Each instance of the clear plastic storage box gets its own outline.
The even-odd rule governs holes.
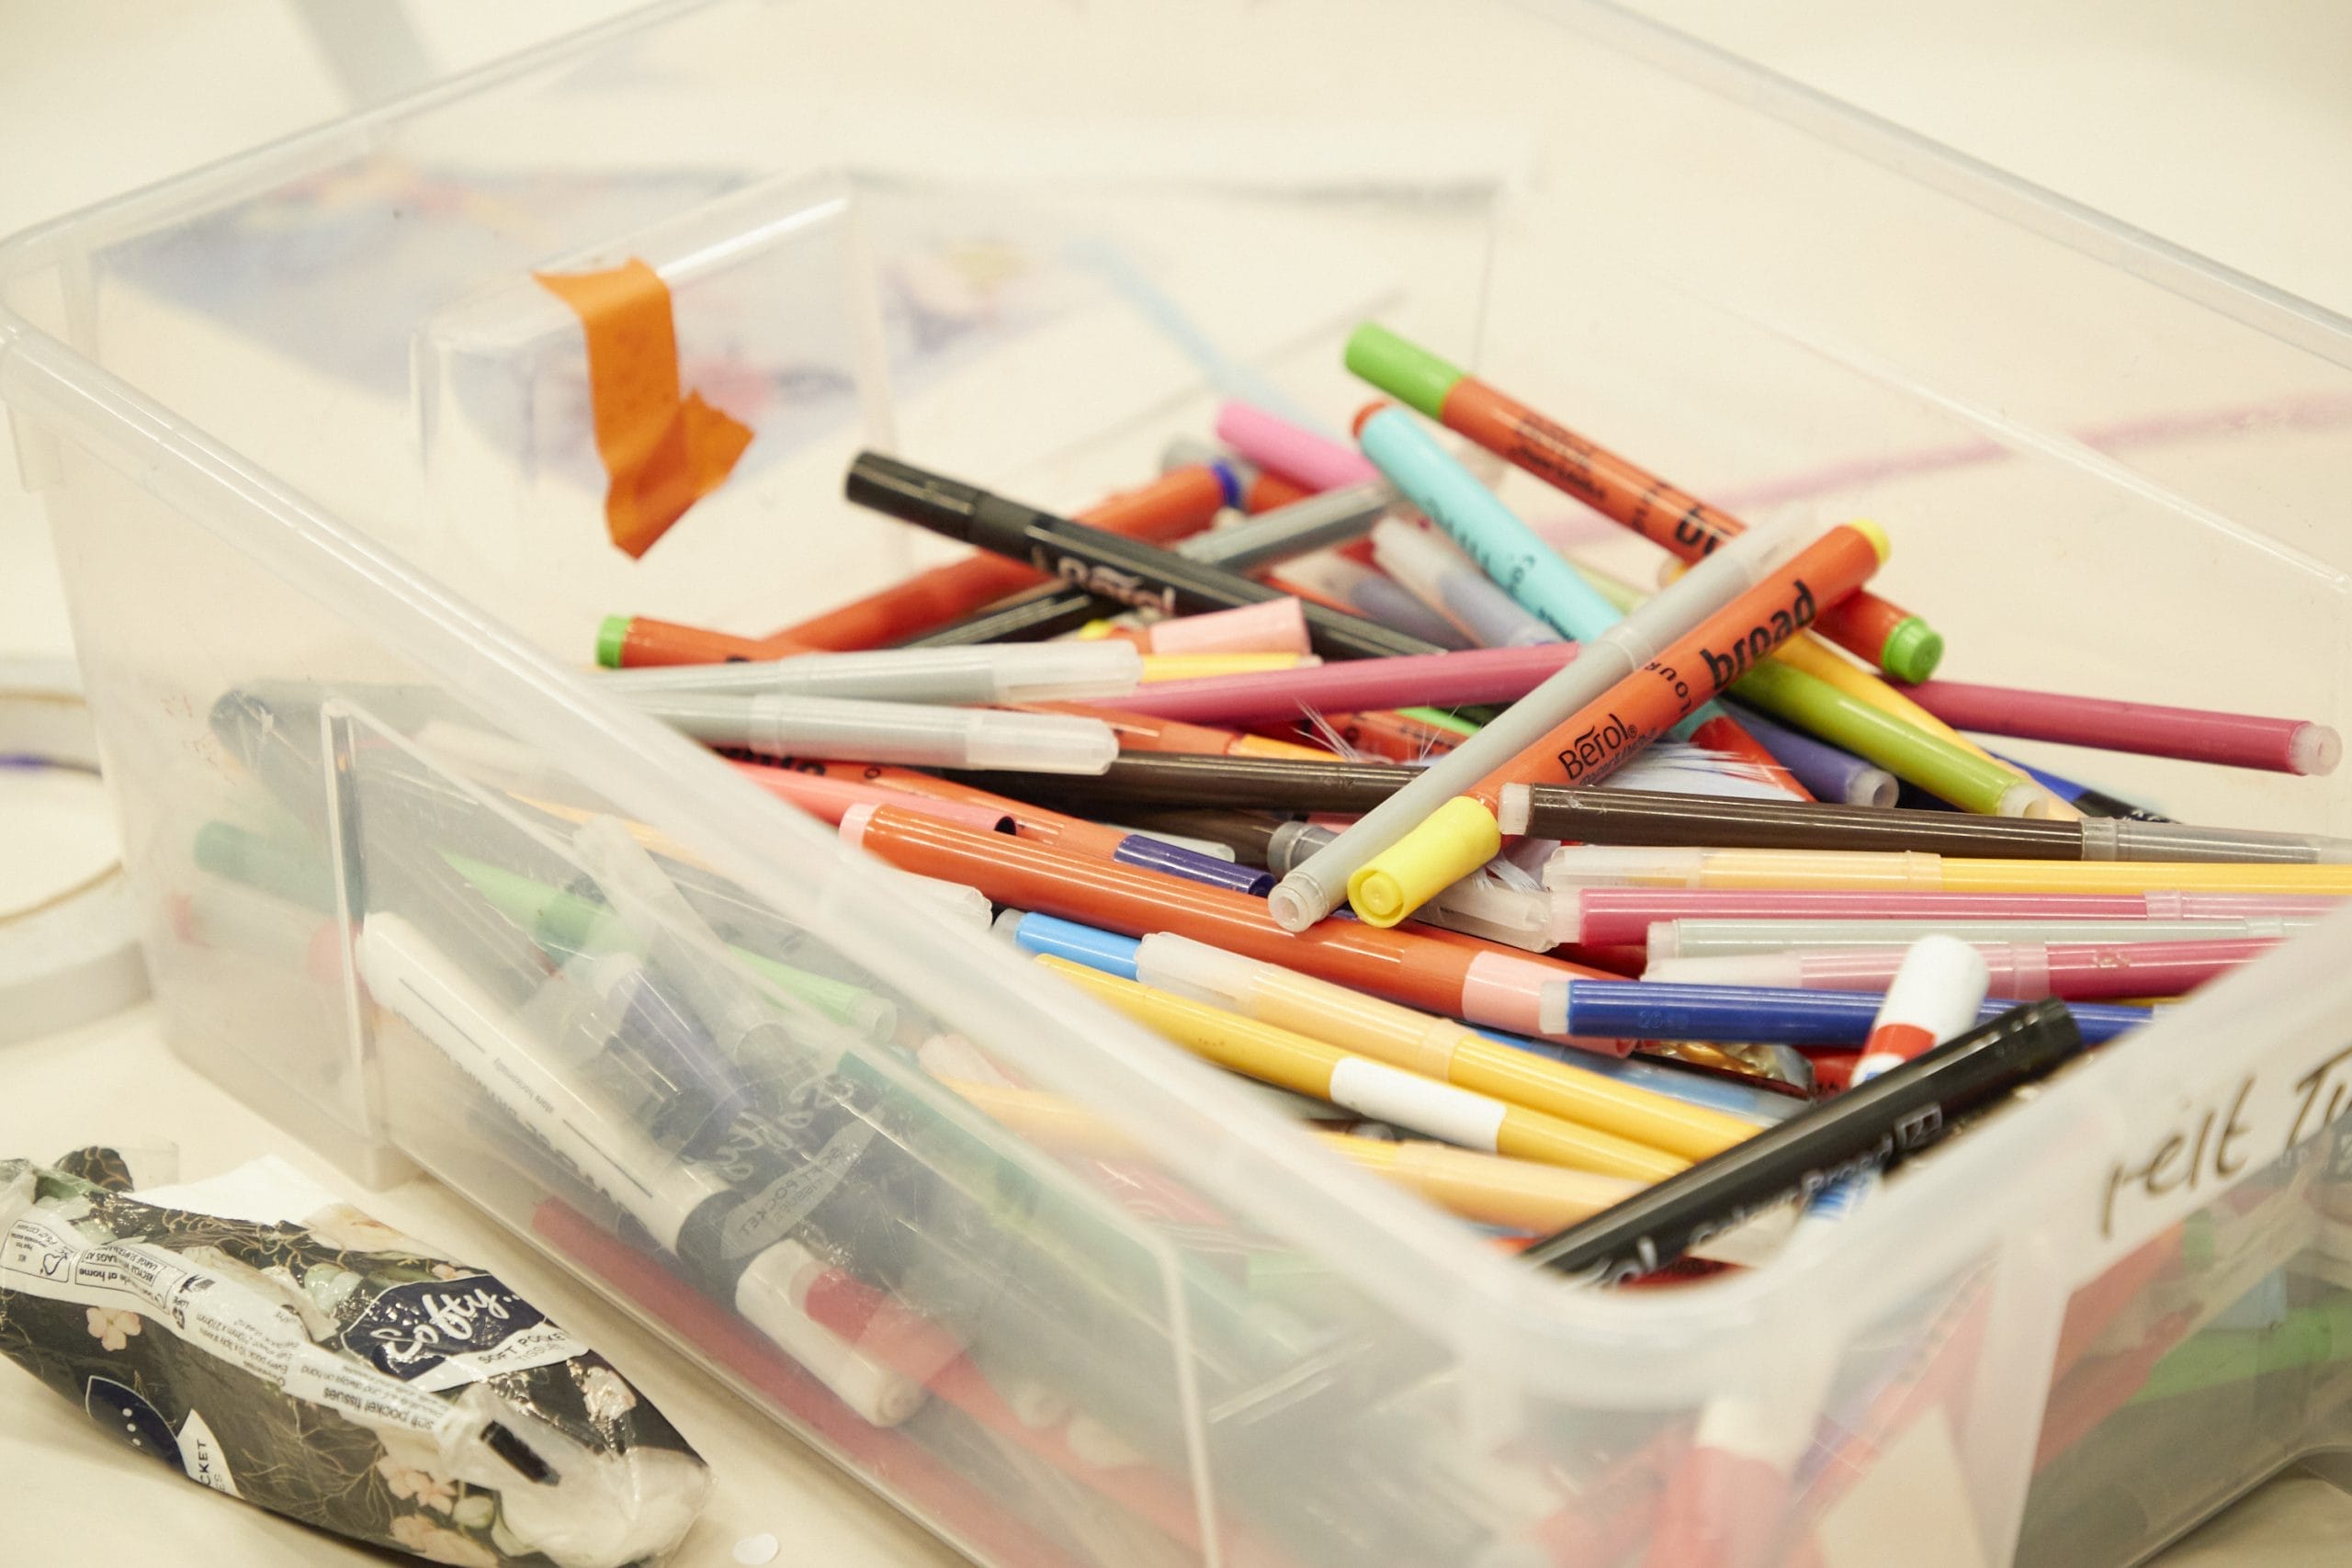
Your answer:
[[[1327,1153],[1244,1091],[1046,978],[685,742],[601,696],[582,672],[601,617],[625,611],[761,633],[951,553],[838,499],[848,454],[872,444],[1040,502],[1069,507],[1149,477],[1160,445],[1238,392],[1340,427],[1364,395],[1338,365],[1346,330],[1377,316],[1736,512],[1879,518],[1896,541],[1887,588],[1939,624],[1955,676],[2351,722],[2352,327],[1600,6],[929,6],[733,2],[662,9],[19,236],[0,255],[0,384],[29,491],[53,525],[170,1033],[183,1055],[371,1182],[425,1168],[607,1289],[776,1418],[974,1556],[994,1563],[1601,1564],[1637,1561],[1669,1516],[1706,1526],[1686,1562],[2120,1564],[2143,1555],[2284,1463],[2352,1443],[2352,922],[2318,928],[1904,1172],[1834,1236],[1765,1270],[1678,1289],[1583,1294]],[[608,542],[577,319],[531,277],[634,259],[658,268],[674,296],[683,382],[752,431],[733,475],[639,560]],[[2072,758],[2189,819],[2352,832],[2344,783]],[[622,1192],[470,1044],[520,1028],[653,1153],[658,1198]],[[649,974],[689,981],[703,1017],[733,1017],[752,1103],[602,1043],[661,1035],[628,987]],[[1091,1112],[1032,1143],[940,1086],[936,1065],[1001,1075]],[[1542,517],[1574,508],[1514,473],[1503,491]],[[405,931],[462,973],[433,984]]]

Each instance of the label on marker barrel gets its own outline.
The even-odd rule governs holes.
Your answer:
[[[1471,1094],[1366,1058],[1349,1057],[1333,1068],[1328,1092],[1331,1101],[1375,1120],[1388,1122],[1464,1147],[1494,1153],[1506,1108],[1502,1102]]]

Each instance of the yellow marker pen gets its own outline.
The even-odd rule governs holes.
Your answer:
[[[1756,1134],[1758,1127],[1739,1118],[1496,1043],[1454,1020],[1434,1016],[1170,932],[1144,937],[1136,953],[1136,976],[1147,986],[1206,1001],[1436,1080],[1577,1124],[1591,1127],[1695,1161],[1710,1156]]]
[[[2032,782],[2023,770],[1990,753],[1879,677],[1842,655],[1817,634],[1810,631],[1790,640],[1774,656],[1778,660],[1812,676],[1837,690],[2020,778]],[[2073,806],[2053,796],[2054,804],[2045,803],[2041,816],[2052,819],[2080,819],[2083,814]]]
[[[1505,1229],[1548,1234],[1596,1214],[1644,1190],[1641,1180],[1487,1155],[1422,1140],[1400,1141],[1342,1133],[1313,1132],[1308,1134],[1324,1149],[1464,1220]],[[1108,1158],[1136,1157],[1141,1151],[1125,1133],[1087,1107],[1047,1092],[965,1079],[943,1078],[938,1081],[995,1122],[1048,1151]],[[1790,1228],[1790,1212],[1767,1214],[1694,1249],[1694,1256],[1752,1265],[1765,1260]]]
[[[1356,1111],[1363,1115],[1482,1152],[1648,1181],[1660,1180],[1687,1168],[1692,1162],[1652,1146],[1468,1091],[1282,1028],[1046,954],[1035,961],[1187,1050],[1236,1073]]]

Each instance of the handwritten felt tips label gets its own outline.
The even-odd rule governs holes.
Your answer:
[[[2352,1110],[2352,1045],[2320,1049],[2300,1059],[2271,1061],[2214,1086],[2147,1134],[2106,1173],[2098,1197],[2098,1230],[2101,1240],[2137,1240],[2199,1205],[2245,1171],[2271,1162],[2327,1129]]]
[[[752,440],[751,429],[682,388],[672,298],[669,288],[652,266],[634,259],[614,269],[581,274],[533,274],[536,280],[574,310],[585,331],[595,440],[609,482],[605,510],[612,543],[633,558],[640,558],[692,505],[724,481]]]

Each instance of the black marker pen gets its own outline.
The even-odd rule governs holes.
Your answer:
[[[1231,570],[1104,532],[873,452],[862,452],[845,478],[844,494],[851,502],[1021,561],[1099,598],[1169,615],[1230,609],[1284,597],[1278,592]],[[1314,604],[1303,604],[1310,644],[1326,658],[1347,659],[1440,652],[1436,646],[1367,620]]]
[[[1849,1175],[1891,1167],[1938,1140],[1954,1122],[2082,1055],[2086,1044],[2065,1003],[2048,998],[2014,1009],[1809,1111],[1793,1117],[1526,1249],[1525,1260],[1611,1285],[1653,1270],[1683,1256],[1693,1245],[1784,1202],[1804,1200]]]

